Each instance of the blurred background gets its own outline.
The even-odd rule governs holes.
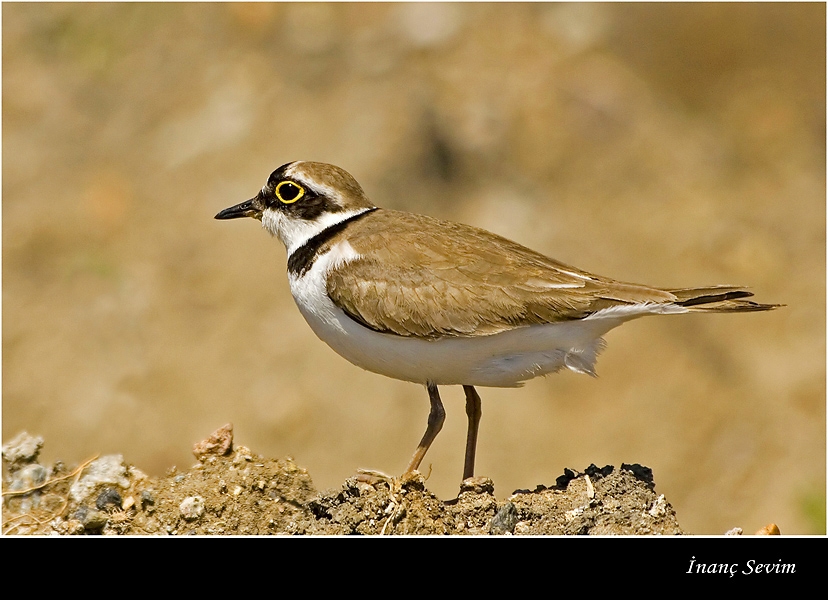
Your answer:
[[[216,212],[255,195],[273,168],[297,158],[335,163],[354,175],[377,204],[482,226],[575,266],[618,279],[669,287],[730,283],[750,285],[760,301],[788,305],[772,313],[640,319],[608,334],[596,379],[565,372],[510,390],[484,389],[477,472],[494,478],[497,496],[553,482],[564,468],[639,462],[654,469],[657,492],[665,494],[689,533],[720,534],[737,525],[749,533],[775,521],[784,534],[825,533],[825,116],[825,7],[822,3],[558,4],[6,4],[2,6],[2,376],[4,440],[23,430],[46,437],[43,459],[76,463],[98,453],[117,453],[153,476],[194,463],[191,446],[228,421],[235,425],[236,443],[273,457],[292,455],[322,489],[338,485],[360,467],[401,474],[425,428],[429,402],[424,388],[359,370],[315,338],[292,301],[285,277],[285,250],[254,221],[215,222]],[[461,388],[443,389],[448,421],[423,464],[430,488],[446,500],[457,496],[467,427]]]

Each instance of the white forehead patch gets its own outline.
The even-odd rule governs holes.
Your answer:
[[[301,182],[317,194],[325,197],[331,200],[340,206],[343,206],[341,199],[341,193],[338,189],[322,183],[316,180],[301,168],[306,163],[303,161],[297,161],[290,164],[285,170],[285,176],[289,177]]]

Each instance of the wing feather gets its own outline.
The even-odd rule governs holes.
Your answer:
[[[431,338],[488,335],[523,326],[580,319],[600,309],[625,304],[675,302],[676,296],[669,291],[613,281],[564,264],[487,231],[419,215],[379,209],[348,227],[348,240],[359,255],[344,268],[331,269],[327,279],[327,292],[334,302],[356,320],[378,331],[400,335]]]

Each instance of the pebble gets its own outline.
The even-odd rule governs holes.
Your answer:
[[[47,480],[49,472],[48,469],[39,464],[30,464],[15,472],[10,485],[10,489],[15,491],[28,489],[39,486]]]
[[[184,499],[179,506],[179,510],[182,517],[187,521],[194,521],[200,518],[205,513],[204,499],[200,496],[191,496]]]
[[[30,435],[24,431],[19,434],[13,439],[2,446],[2,454],[3,460],[7,462],[11,471],[23,464],[30,463],[36,460],[42,447],[44,442],[43,438],[39,436],[35,437]]]
[[[120,508],[123,501],[121,495],[113,488],[110,487],[103,490],[96,499],[95,504],[97,509],[102,510],[109,508]]]
[[[513,533],[518,522],[518,514],[516,506],[510,502],[506,502],[497,512],[493,518],[490,525],[490,533],[496,535],[509,534]]]
[[[201,461],[207,459],[209,455],[224,456],[230,454],[233,448],[233,429],[232,424],[228,423],[214,432],[207,439],[195,444],[193,448],[194,455]]]
[[[73,500],[80,502],[84,501],[98,486],[107,484],[116,485],[124,489],[128,488],[127,468],[124,463],[122,455],[108,455],[99,458],[91,463],[84,469],[82,477],[70,487],[70,494]]]
[[[74,519],[80,522],[86,531],[92,531],[101,529],[108,523],[108,515],[101,511],[84,506],[80,506],[74,514]]]
[[[481,476],[477,477],[468,478],[461,483],[460,488],[460,493],[471,492],[477,494],[487,493],[492,495],[494,492],[494,482],[488,477]]]
[[[146,510],[150,507],[154,506],[155,500],[151,492],[146,490],[141,492],[141,506],[142,510]]]
[[[17,503],[16,509],[22,512],[27,512],[40,505],[40,501],[41,497],[39,487],[46,482],[49,474],[48,469],[39,464],[29,464],[16,471],[10,472],[10,481],[7,488],[11,491],[33,490],[32,492],[24,495],[13,495]]]

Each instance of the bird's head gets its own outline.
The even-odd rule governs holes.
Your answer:
[[[262,222],[263,227],[282,241],[290,253],[312,236],[344,218],[373,207],[358,182],[346,171],[336,166],[319,162],[295,161],[283,165],[271,173],[266,183],[255,197],[219,212],[214,218],[223,220],[245,217],[256,218]]]

